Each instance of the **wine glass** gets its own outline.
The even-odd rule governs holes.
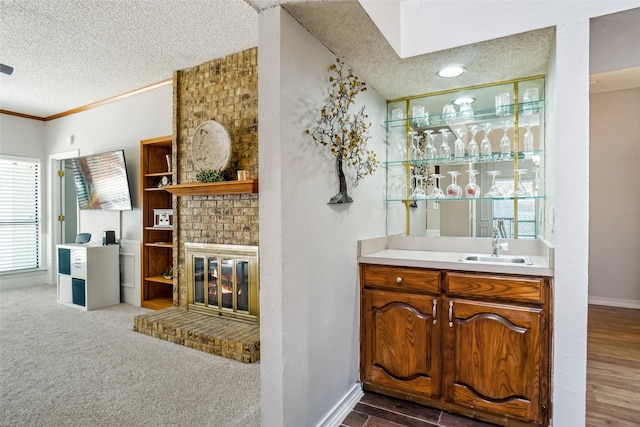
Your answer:
[[[424,158],[427,160],[434,160],[437,156],[437,151],[434,145],[434,138],[432,134],[434,130],[429,129],[424,131],[425,137],[426,142],[424,152]]]
[[[418,199],[425,199],[426,195],[423,186],[423,176],[418,174],[414,175],[413,175],[415,182],[414,189],[410,197],[415,200]]]
[[[461,198],[462,193],[462,189],[457,183],[457,177],[461,173],[457,171],[448,171],[452,178],[452,183],[448,186],[446,190],[446,194],[448,198],[457,199]]]
[[[474,120],[475,114],[470,102],[464,102],[460,104],[459,114],[462,119],[466,121],[469,121]]]
[[[444,193],[440,188],[440,179],[444,176],[440,174],[432,174],[431,176],[435,178],[435,185],[431,192],[427,197],[429,199],[444,199],[447,197]]]
[[[523,197],[529,195],[526,189],[522,183],[521,180],[522,175],[528,171],[525,169],[514,169],[514,179],[516,180],[517,184],[514,190],[510,196],[513,197]]]
[[[405,197],[406,190],[405,179],[405,175],[399,174],[392,177],[391,184],[390,193],[391,199],[401,199]]]
[[[470,169],[466,171],[469,175],[469,183],[465,186],[465,190],[466,198],[476,198],[480,197],[480,187],[476,184],[476,180],[475,176],[479,173],[477,170]]]
[[[503,117],[509,115],[510,93],[501,93],[495,96],[495,106],[496,116]]]
[[[501,139],[500,144],[500,153],[501,151],[500,158],[503,159],[507,159],[511,158],[511,142],[509,138],[507,133],[510,126],[510,122],[505,120],[504,125],[504,133]]]
[[[464,137],[466,133],[462,130],[458,130],[456,134],[457,134],[457,137],[454,143],[454,156],[457,157],[464,157],[465,155],[465,145],[463,141]]]
[[[439,156],[442,162],[446,162],[450,161],[451,155],[451,150],[449,146],[447,141],[448,137],[447,132],[448,134],[448,129],[444,128],[439,130],[442,134],[442,143],[439,149]]]
[[[527,153],[530,153],[534,151],[534,136],[532,131],[531,130],[531,123],[527,121],[526,126],[526,131],[524,137],[524,144],[523,151]]]
[[[472,135],[467,148],[467,153],[469,157],[473,160],[477,160],[479,156],[479,147],[475,139],[477,134],[478,126],[474,125],[472,126],[471,127]]]
[[[538,88],[529,88],[524,91],[523,96],[523,115],[530,115],[537,112],[537,105],[539,98],[538,92]]]
[[[492,156],[492,148],[491,143],[489,138],[489,134],[491,130],[491,124],[487,122],[484,126],[484,136],[481,142],[480,152],[482,157],[486,159]]]
[[[422,126],[424,122],[425,108],[423,105],[413,105],[411,111],[411,122],[412,126],[416,126],[417,127]]]
[[[534,179],[532,183],[532,192],[534,197],[540,196],[542,192],[542,185],[540,177],[539,178],[540,166],[537,164],[535,164],[534,169]]]
[[[455,121],[457,117],[456,109],[454,104],[449,103],[449,104],[444,105],[442,115],[443,120],[447,123],[451,123]]]
[[[501,174],[501,172],[496,170],[491,170],[493,171],[488,171],[487,174],[492,177],[492,184],[489,190],[485,195],[485,197],[490,198],[503,197],[504,195],[496,185],[495,183],[496,179],[496,175],[497,176]]]
[[[416,136],[419,133],[416,131],[409,131],[408,134],[410,138],[411,142],[410,149],[410,156],[409,160],[417,160],[419,155],[418,142]]]
[[[406,137],[403,132],[401,136],[399,135],[395,135],[397,153],[398,157],[398,159],[403,160],[405,160],[405,156],[408,154],[406,148]]]

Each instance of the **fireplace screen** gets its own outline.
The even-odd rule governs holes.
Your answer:
[[[202,244],[196,244],[186,243],[186,251],[189,309],[224,316],[234,317],[257,321],[258,313],[258,256],[257,247],[248,246]]]

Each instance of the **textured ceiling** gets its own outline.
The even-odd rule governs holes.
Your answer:
[[[0,109],[43,117],[73,109],[171,78],[173,71],[189,67],[258,45],[258,13],[250,5],[239,0],[0,0],[0,63],[12,66],[15,70],[11,76],[0,74]]]
[[[400,59],[360,5],[356,2],[310,2],[284,5],[285,9],[336,55],[345,59],[355,72],[387,99],[392,99],[450,89],[537,75],[545,73],[554,35],[554,29],[544,29],[457,48],[404,59]],[[444,79],[437,76],[436,72],[443,66],[453,64],[465,65],[467,72],[458,78]],[[452,31],[457,31],[457,27],[452,27]]]

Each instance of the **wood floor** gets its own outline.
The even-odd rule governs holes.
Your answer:
[[[640,427],[640,310],[590,305],[588,315],[588,321],[586,427]],[[341,425],[347,427],[393,427],[412,426],[429,427],[433,426],[450,427],[486,427],[491,425],[419,405],[367,392]]]
[[[588,315],[587,378],[586,427],[616,426],[621,427],[640,426],[640,310],[590,305]]]
[[[366,391],[364,396],[342,423],[340,427],[461,427],[494,427],[494,425],[441,411],[436,409]]]

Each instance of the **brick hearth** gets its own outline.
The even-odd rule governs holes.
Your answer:
[[[246,363],[257,362],[260,358],[260,340],[259,325],[251,324],[207,315],[176,307],[172,307],[134,317],[134,331],[216,355]]]

